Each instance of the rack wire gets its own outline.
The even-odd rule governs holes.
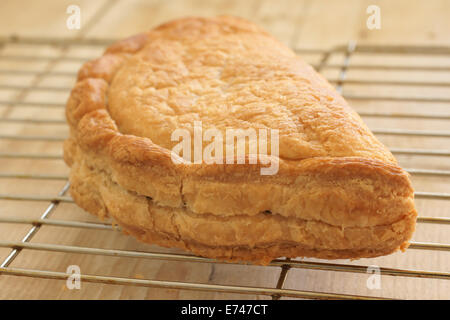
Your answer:
[[[0,62],[41,61],[47,63],[46,67],[36,69],[0,67],[0,77],[19,76],[32,76],[34,80],[29,84],[0,83],[0,90],[17,93],[12,99],[0,98],[0,125],[16,125],[23,129],[12,133],[0,133],[0,160],[62,161],[62,153],[50,153],[45,151],[21,152],[11,151],[11,144],[36,142],[61,145],[65,138],[58,129],[49,133],[51,129],[65,124],[64,118],[37,118],[11,116],[15,108],[47,108],[64,110],[64,103],[26,98],[36,92],[56,92],[68,94],[71,86],[42,85],[41,80],[46,77],[63,77],[75,79],[76,71],[54,70],[53,65],[62,62],[81,63],[95,56],[71,56],[67,54],[74,47],[89,47],[102,48],[111,43],[113,39],[76,39],[24,38],[0,38],[0,50],[12,45],[17,46],[64,48],[59,55],[0,54]],[[115,232],[117,228],[106,223],[58,219],[52,218],[52,213],[63,203],[75,205],[67,192],[69,185],[67,174],[55,174],[51,172],[29,173],[25,170],[11,172],[2,168],[0,172],[0,181],[21,180],[32,181],[37,180],[66,182],[63,187],[56,195],[49,195],[7,192],[0,194],[0,201],[37,202],[49,203],[39,218],[26,218],[4,215],[0,210],[0,226],[10,224],[28,226],[27,234],[19,241],[4,240],[0,235],[0,248],[6,248],[10,250],[6,257],[0,261],[0,275],[61,280],[69,278],[67,273],[59,271],[14,267],[14,263],[24,250],[153,260],[216,264],[214,260],[181,253],[131,250],[107,249],[93,243],[91,247],[77,246],[54,243],[38,243],[31,241],[45,225],[60,228],[74,228],[95,231],[99,230]],[[357,95],[345,92],[344,88],[349,85],[356,85],[423,88],[450,88],[450,82],[442,80],[434,81],[359,79],[349,78],[348,73],[354,70],[388,72],[392,71],[441,73],[450,72],[450,65],[406,65],[375,63],[350,63],[355,54],[411,56],[417,55],[430,57],[441,56],[450,58],[450,47],[370,46],[352,42],[345,46],[338,46],[328,50],[296,49],[300,55],[315,55],[319,58],[313,65],[318,71],[331,70],[337,71],[339,75],[328,78],[348,100],[368,103],[373,101],[406,102],[433,104],[448,104],[450,100],[449,92],[443,96],[404,96],[380,94],[376,90],[373,94]],[[278,299],[285,297],[317,299],[369,299],[396,298],[290,289],[284,285],[291,270],[301,269],[351,273],[367,273],[367,265],[293,259],[276,259],[266,267],[279,269],[276,286],[268,287],[143,279],[95,274],[81,274],[81,281],[100,284],[233,293],[266,296]],[[439,168],[410,167],[406,169],[413,176],[433,177],[441,179],[447,187],[450,176],[448,161],[450,156],[449,140],[450,130],[422,130],[371,128],[377,136],[394,136],[444,139],[443,148],[400,148],[388,145],[394,154],[412,159],[432,157],[441,158],[448,163]],[[364,118],[398,119],[424,122],[435,120],[450,121],[450,112],[422,112],[372,111],[362,110],[358,113]],[[443,271],[380,267],[381,275],[388,277],[423,278],[450,281],[450,272]],[[440,201],[445,213],[450,213],[450,193],[421,190],[416,186],[415,198],[427,201]],[[433,250],[447,256],[450,251],[450,243],[442,243],[413,241],[409,250]],[[446,229],[450,223],[450,216],[427,216],[419,214],[418,224],[430,224]],[[25,134],[30,125],[46,125],[46,135]],[[329,62],[336,55],[344,57],[342,62]]]

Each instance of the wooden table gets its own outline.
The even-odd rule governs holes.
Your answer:
[[[104,45],[38,45],[30,43],[42,38],[60,38],[81,41],[88,39],[117,39],[145,30],[170,19],[188,15],[203,15],[230,14],[244,17],[260,24],[289,46],[302,49],[299,53],[309,62],[318,65],[324,50],[356,41],[358,48],[370,45],[450,46],[450,2],[443,0],[415,1],[344,1],[283,0],[247,1],[237,0],[173,1],[92,1],[76,1],[81,9],[81,30],[66,29],[67,8],[73,1],[5,1],[0,4],[0,37],[18,36],[22,41],[0,45],[0,88],[0,195],[0,219],[38,219],[49,208],[50,200],[31,201],[5,199],[5,195],[55,198],[64,186],[68,170],[61,159],[61,138],[67,135],[63,106],[77,70],[85,58],[100,56]],[[69,265],[80,265],[82,274],[209,284],[275,288],[280,275],[280,268],[222,264],[182,262],[36,250],[40,244],[53,244],[87,248],[98,248],[148,252],[183,252],[145,245],[117,231],[55,226],[44,224],[31,239],[31,249],[23,249],[8,267],[64,273]],[[372,129],[418,130],[450,133],[450,113],[448,108],[450,96],[450,54],[433,55],[365,54],[356,52],[351,57],[343,89],[346,96],[385,96],[439,98],[440,102],[426,101],[348,99]],[[2,274],[0,278],[0,298],[63,299],[123,299],[236,298],[267,299],[271,296],[257,294],[243,295],[227,293],[179,290],[82,282],[81,290],[68,290],[64,281],[24,277]],[[399,298],[450,299],[450,285],[449,280],[383,276],[381,290],[369,290],[366,285],[369,274],[293,268],[287,274],[283,288],[310,291]],[[434,271],[447,274],[450,270],[450,251],[410,249],[406,252],[380,258],[335,262],[350,265],[372,265],[400,269]],[[426,137],[419,135],[396,135],[391,133],[377,135],[390,148],[450,150],[449,137]],[[28,223],[0,223],[0,265],[11,253],[11,244],[20,242],[33,226]],[[418,225],[413,241],[450,244],[449,224],[422,223]],[[450,157],[397,155],[403,167],[450,171]],[[450,194],[449,175],[412,174],[415,190]],[[51,212],[51,221],[99,222],[70,202],[60,202]],[[450,200],[417,199],[419,216],[450,218]],[[339,80],[346,57],[345,52],[332,53],[327,63],[335,66],[325,68],[320,71],[330,79]],[[376,3],[381,9],[381,30],[368,30],[366,7]],[[375,117],[371,113],[397,113],[437,115],[433,118]],[[359,65],[405,66],[404,70],[356,68]],[[376,84],[387,80],[395,82],[433,82],[433,85]],[[28,159],[12,154],[54,155],[54,159]],[[411,66],[432,66],[438,70],[407,70]],[[19,173],[33,175],[33,179],[15,176]],[[29,136],[29,140],[17,140],[17,136]],[[306,259],[303,261],[328,263],[320,260]],[[320,49],[308,52],[303,49]],[[32,137],[49,137],[36,140]]]

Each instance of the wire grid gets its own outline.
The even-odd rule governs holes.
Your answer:
[[[0,224],[22,224],[30,227],[22,241],[8,241],[0,240],[0,247],[9,248],[10,252],[4,260],[0,262],[0,274],[27,277],[66,280],[68,273],[44,270],[15,268],[11,265],[24,249],[31,250],[159,260],[189,262],[216,263],[214,260],[186,254],[120,250],[30,242],[43,226],[79,228],[94,230],[114,230],[111,224],[51,219],[51,213],[62,203],[74,203],[67,193],[69,185],[67,176],[48,173],[33,174],[0,172],[0,178],[66,181],[64,186],[56,196],[45,196],[34,194],[0,194],[0,200],[31,201],[39,201],[50,203],[38,219],[5,217],[0,217]],[[290,270],[295,269],[325,270],[337,272],[366,273],[368,266],[325,262],[313,262],[294,259],[275,259],[267,268],[280,268],[276,287],[265,287],[167,281],[81,274],[81,280],[86,282],[135,286],[263,295],[270,296],[274,299],[285,297],[320,299],[372,299],[385,297],[378,297],[287,289],[283,286]],[[443,81],[430,81],[358,80],[346,79],[350,69],[369,70],[379,70],[428,71],[435,72],[450,71],[450,67],[418,65],[403,66],[397,65],[350,64],[351,57],[356,52],[378,55],[385,54],[405,55],[418,54],[429,56],[440,55],[450,57],[450,48],[446,47],[367,46],[357,46],[355,42],[351,42],[347,45],[335,47],[329,50],[296,49],[299,54],[320,54],[320,60],[314,66],[317,70],[334,69],[339,71],[339,77],[328,79],[342,92],[345,84],[359,84],[397,86],[450,87],[450,83]],[[13,37],[0,39],[0,49],[9,44],[33,46],[53,45],[62,48],[69,48],[73,46],[89,46],[102,48],[114,41],[108,39],[85,39],[69,40],[38,38],[18,38]],[[450,97],[402,97],[378,94],[359,96],[342,93],[348,99],[367,101],[383,100],[390,101],[405,101],[435,103],[450,103]],[[378,112],[358,112],[362,117],[412,119],[423,121],[437,119],[450,121],[450,114]],[[427,270],[415,270],[381,267],[381,275],[448,280],[450,279],[450,273]],[[450,138],[450,131],[436,131],[395,129],[372,129],[376,135],[391,135]],[[82,62],[94,57],[74,57],[61,54],[57,56],[10,55],[0,55],[1,60],[24,60],[52,62],[61,61]],[[44,70],[18,70],[0,69],[0,75],[31,75],[36,77],[53,76],[66,76],[75,78],[75,72],[65,71],[55,71],[48,68]],[[413,156],[427,156],[450,157],[450,149],[438,149],[390,148],[394,154]],[[58,91],[68,93],[71,87],[42,86],[35,83],[29,85],[20,85],[14,84],[0,85],[0,89],[20,91],[24,94],[35,91]],[[0,106],[11,108],[23,106],[37,108],[64,108],[64,104],[52,102],[24,101],[19,98],[0,101]],[[18,153],[0,150],[0,158],[41,160],[45,159],[62,160],[61,154],[37,153]],[[39,124],[48,125],[65,123],[64,119],[39,119],[11,117],[7,114],[0,118],[0,123]],[[65,138],[59,136],[9,135],[1,134],[0,140],[62,142]],[[445,208],[449,208],[450,193],[442,192],[415,191],[415,199],[440,200]],[[411,242],[410,250],[437,250],[447,255],[450,250],[450,243]],[[417,168],[408,168],[408,172],[413,175],[431,176],[449,179],[450,171],[444,170]],[[450,217],[427,217],[418,215],[418,224],[434,224],[443,228],[450,224]],[[339,53],[344,56],[343,63],[330,63],[330,57]]]

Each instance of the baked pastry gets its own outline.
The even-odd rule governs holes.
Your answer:
[[[214,18],[185,18],[169,22],[149,31],[113,44],[100,58],[86,63],[79,72],[76,84],[67,103],[66,113],[71,135],[64,143],[64,159],[70,167],[71,196],[80,207],[102,218],[109,215],[128,233],[145,242],[184,249],[198,255],[229,261],[243,261],[265,264],[277,257],[313,257],[329,259],[375,257],[406,248],[414,230],[416,217],[411,184],[407,173],[399,167],[393,155],[374,136],[358,116],[327,81],[286,47],[257,26],[240,18],[222,16]],[[278,130],[278,151],[265,155],[261,146],[256,153],[260,160],[252,161],[255,151],[240,157],[237,152],[224,162],[188,161],[184,154],[174,158],[173,132],[180,128],[195,135],[194,122],[201,122],[203,130],[214,129],[225,134],[226,128]],[[271,160],[278,166],[275,174],[261,174]],[[219,146],[227,147],[228,140]]]

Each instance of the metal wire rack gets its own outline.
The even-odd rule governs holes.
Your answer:
[[[26,234],[20,241],[11,241],[0,235],[0,248],[8,248],[9,252],[0,262],[0,275],[66,280],[68,276],[66,272],[28,268],[15,267],[14,263],[24,250],[157,260],[215,264],[214,260],[181,253],[109,249],[100,247],[93,243],[91,247],[31,241],[43,227],[72,228],[96,231],[100,230],[111,231],[116,228],[106,223],[59,219],[52,218],[52,213],[63,203],[74,205],[67,193],[69,185],[67,175],[48,172],[30,173],[26,170],[8,169],[8,163],[14,163],[18,159],[29,160],[32,166],[34,161],[62,161],[62,153],[42,151],[18,152],[12,146],[18,143],[26,144],[35,142],[57,144],[59,151],[64,137],[59,129],[51,130],[65,124],[62,111],[59,118],[14,116],[14,111],[21,108],[64,110],[64,102],[37,100],[35,93],[44,92],[57,92],[67,95],[71,87],[45,84],[46,77],[75,79],[76,70],[56,70],[57,63],[72,63],[79,64],[95,56],[72,56],[71,49],[80,47],[100,49],[111,43],[112,39],[81,39],[71,40],[9,37],[0,39],[0,50],[12,46],[16,48],[23,46],[34,51],[41,47],[49,47],[59,54],[32,54],[0,53],[0,79],[15,76],[32,77],[29,84],[0,82],[0,91],[12,92],[12,98],[0,95],[0,128],[6,125],[18,126],[19,130],[0,130],[0,160],[3,165],[0,170],[0,184],[17,180],[36,181],[56,181],[65,182],[63,188],[56,194],[43,195],[39,193],[5,192],[0,194],[0,204],[5,201],[26,202],[43,202],[49,204],[38,218],[19,217],[2,214],[0,206],[0,227],[9,224],[28,226]],[[450,59],[448,64],[411,64],[359,62],[351,63],[355,54],[366,54],[378,59],[384,55],[400,57],[422,56],[450,58],[449,47],[368,46],[352,42],[345,46],[338,46],[329,50],[296,49],[300,55],[313,55],[317,58],[313,67],[322,72],[329,70],[337,75],[327,77],[348,100],[364,105],[377,101],[405,103],[440,104],[448,107],[450,80],[417,80],[356,79],[348,77],[349,73],[355,70],[367,72],[428,72],[432,79],[434,74],[450,73]],[[367,265],[324,261],[311,261],[299,259],[276,259],[267,268],[279,268],[276,286],[272,287],[203,283],[184,281],[141,279],[133,277],[121,277],[98,274],[81,274],[81,281],[114,285],[208,291],[268,296],[277,299],[284,297],[319,299],[370,299],[387,297],[322,292],[285,288],[285,282],[290,271],[297,269],[319,270],[355,274],[367,273]],[[413,176],[437,178],[447,187],[450,177],[450,158],[449,130],[371,128],[377,136],[399,137],[440,138],[442,148],[401,148],[387,143],[393,153],[405,157],[415,163],[427,163],[427,157],[439,158],[431,167],[416,165],[406,170]],[[359,114],[365,119],[395,119],[411,121],[421,124],[436,120],[449,121],[450,115],[445,108],[430,113],[431,107],[421,112],[390,110],[358,110]],[[450,223],[450,207],[450,194],[445,189],[438,192],[422,190],[417,184],[415,197],[424,201],[438,201],[444,216],[425,215],[419,214],[418,224],[431,224],[446,229]],[[442,271],[381,267],[382,276],[436,279],[450,281],[450,272]],[[409,250],[433,250],[447,256],[450,250],[450,243],[425,242],[413,241]],[[413,94],[400,96],[391,90],[396,87],[409,88],[438,88],[445,93],[438,95],[418,96]],[[358,95],[342,90],[351,85],[372,87],[389,86],[388,94],[380,94],[380,90],[372,90],[370,94]],[[46,126],[45,136],[28,130],[32,126]],[[34,63],[41,62],[45,65],[32,69],[19,66],[30,61]],[[3,67],[12,61],[20,67]],[[340,63],[330,61],[336,56],[341,57]],[[448,256],[441,260],[449,262]],[[446,265],[445,270],[449,270],[450,266]]]

